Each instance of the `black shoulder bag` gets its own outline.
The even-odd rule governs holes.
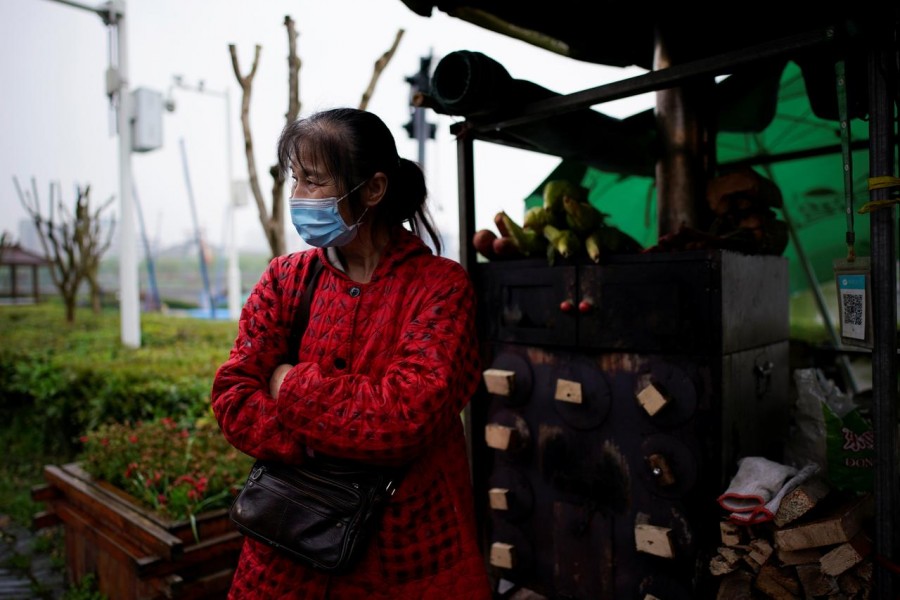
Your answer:
[[[261,460],[256,461],[245,484],[230,508],[230,517],[244,535],[274,547],[306,565],[327,573],[344,573],[350,570],[363,553],[367,543],[379,526],[383,510],[399,483],[401,471],[317,455],[304,458],[303,464],[296,466]],[[293,359],[308,321],[312,292],[322,265],[316,255],[292,331],[290,347]]]

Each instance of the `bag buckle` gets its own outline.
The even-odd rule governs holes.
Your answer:
[[[249,479],[253,481],[257,481],[262,475],[264,471],[264,467],[259,466],[253,469],[250,474]]]

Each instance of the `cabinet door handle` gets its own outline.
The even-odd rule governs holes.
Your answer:
[[[582,314],[587,314],[593,311],[594,307],[594,303],[589,297],[580,301],[578,305],[578,311]]]

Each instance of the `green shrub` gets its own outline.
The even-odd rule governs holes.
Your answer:
[[[0,505],[19,522],[27,523],[38,506],[30,500],[29,488],[42,482],[42,465],[72,460],[80,449],[80,436],[104,424],[148,421],[168,416],[187,423],[210,418],[209,394],[216,369],[227,358],[238,327],[232,321],[210,321],[169,316],[154,313],[141,315],[142,347],[134,350],[123,346],[120,340],[120,319],[117,311],[104,311],[98,315],[80,310],[74,324],[66,324],[62,304],[52,302],[29,306],[0,306],[0,443],[5,451],[0,459]]]
[[[121,345],[118,313],[110,310],[97,315],[82,313],[74,324],[65,324],[61,305],[46,304],[37,306],[0,307],[0,412],[31,405],[45,425],[43,434],[48,445],[66,447],[83,432],[105,423],[144,420],[165,416],[198,418],[208,413],[209,391],[216,368],[226,359],[236,332],[235,322],[214,322],[153,314],[142,315],[142,347],[135,350]]]

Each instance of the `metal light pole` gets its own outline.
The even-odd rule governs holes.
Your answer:
[[[174,75],[172,87],[180,89],[223,98],[225,103],[226,121],[226,173],[229,184],[227,230],[225,243],[227,259],[227,297],[229,318],[235,320],[239,319],[241,308],[241,282],[238,253],[236,241],[236,222],[235,213],[237,208],[235,183],[233,175],[232,146],[231,111],[230,93],[227,88],[223,91],[209,90],[202,81],[195,85],[186,84],[181,75]]]
[[[406,81],[411,85],[410,93],[411,119],[404,127],[411,138],[418,139],[418,163],[424,170],[425,166],[425,147],[427,139],[435,139],[436,124],[427,122],[425,109],[415,105],[413,101],[416,94],[429,92],[432,55],[428,55],[420,58],[420,67],[418,72],[411,76],[406,77]]]
[[[121,339],[123,345],[133,348],[141,347],[138,264],[137,249],[134,242],[136,234],[134,203],[132,193],[131,152],[131,125],[132,111],[128,80],[127,41],[125,21],[125,0],[111,0],[102,6],[90,6],[71,0],[55,0],[56,2],[92,12],[101,17],[106,25],[115,27],[116,65],[107,70],[107,91],[111,98],[115,95],[117,102],[117,125],[119,141],[119,193],[120,201],[119,256],[119,268]]]

